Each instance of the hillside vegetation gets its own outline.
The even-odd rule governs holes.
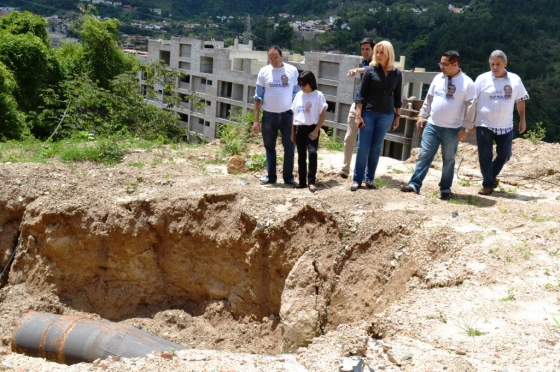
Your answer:
[[[437,63],[442,52],[449,49],[458,50],[462,56],[462,70],[473,78],[488,70],[488,55],[495,49],[502,49],[509,57],[509,70],[520,75],[531,97],[527,104],[527,119],[529,130],[541,121],[546,133],[545,142],[560,142],[560,129],[555,124],[560,112],[560,39],[559,0],[508,1],[504,0],[454,1],[453,6],[463,9],[463,13],[455,13],[448,10],[448,1],[354,1],[346,2],[319,0],[308,2],[297,0],[270,2],[243,0],[202,2],[187,0],[168,0],[155,3],[145,0],[131,0],[131,4],[149,12],[150,7],[162,8],[162,18],[170,16],[175,20],[207,22],[218,22],[215,16],[251,14],[252,26],[256,48],[263,50],[272,43],[303,52],[310,48],[354,54],[358,53],[357,41],[367,36],[373,37],[377,40],[388,39],[393,43],[397,54],[407,56],[406,68],[423,67],[430,71],[438,71]],[[317,35],[315,39],[305,43],[294,35],[286,21],[280,23],[280,27],[276,29],[268,16],[272,16],[279,22],[278,12],[287,12],[294,15],[294,20],[325,19],[329,16],[340,17],[332,31]],[[224,38],[234,37],[243,33],[244,23],[239,18],[221,24],[221,29],[204,29],[186,32],[180,24],[172,23],[166,28],[166,37],[177,35]],[[58,9],[76,9],[77,1],[48,0],[32,3],[13,0],[7,4],[28,8],[43,14],[50,14]],[[350,29],[340,29],[341,24],[347,24]],[[411,8],[424,10],[417,14]],[[11,78],[0,71],[7,81]],[[146,17],[144,12],[137,17]]]

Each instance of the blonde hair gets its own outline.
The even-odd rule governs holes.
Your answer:
[[[385,40],[379,42],[374,46],[373,51],[373,56],[372,61],[369,65],[374,67],[378,65],[375,59],[375,54],[376,50],[379,46],[383,46],[384,50],[384,53],[388,56],[387,65],[387,71],[390,71],[395,70],[394,61],[395,63],[395,56],[394,49],[392,45],[389,41]]]

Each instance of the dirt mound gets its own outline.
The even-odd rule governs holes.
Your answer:
[[[344,323],[358,328],[352,341],[331,353],[367,357],[377,352],[386,367],[391,365],[388,351],[411,347],[403,337],[437,345],[426,319],[461,319],[457,313],[436,304],[452,300],[444,290],[463,291],[467,282],[488,285],[509,280],[504,263],[532,258],[540,250],[560,252],[557,235],[558,217],[550,211],[558,207],[558,144],[534,144],[525,140],[515,140],[512,159],[503,172],[541,178],[550,183],[525,178],[503,177],[500,190],[490,197],[478,196],[476,147],[461,143],[456,164],[462,163],[451,203],[437,200],[438,159],[434,162],[421,196],[401,193],[397,188],[408,180],[414,157],[405,163],[383,157],[377,173],[383,185],[379,190],[349,192],[350,183],[335,176],[342,154],[320,153],[319,191],[315,194],[281,185],[261,186],[252,174],[226,175],[224,165],[205,164],[201,159],[215,158],[216,145],[195,149],[139,151],[129,155],[123,164],[110,168],[89,164],[4,164],[0,173],[0,268],[4,269],[17,246],[7,285],[0,290],[1,334],[6,354],[11,332],[19,316],[28,309],[64,314],[78,314],[127,323],[180,344],[194,348],[265,354],[296,351],[301,346],[328,343]],[[329,370],[318,368],[313,346],[296,355],[310,370]],[[408,350],[418,365],[430,366],[423,355]],[[377,345],[362,336],[366,333],[390,346]],[[464,365],[463,358],[454,358],[457,369]],[[422,319],[402,318],[403,311]],[[550,266],[549,275],[560,275]]]

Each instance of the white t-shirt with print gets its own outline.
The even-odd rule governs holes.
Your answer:
[[[290,109],[292,101],[294,87],[297,83],[297,79],[299,75],[297,69],[293,66],[284,62],[280,68],[275,68],[270,64],[263,67],[258,74],[256,84],[265,88],[263,100],[262,104],[263,110],[274,113],[280,113]]]
[[[428,122],[439,127],[450,128],[458,128],[463,126],[468,101],[475,99],[476,95],[476,91],[472,79],[461,72],[450,80],[453,87],[449,88],[449,78],[442,73],[436,75],[431,84],[428,93],[434,97],[431,106],[430,116]],[[466,127],[472,126],[472,123],[466,123]]]
[[[519,76],[513,73],[506,71],[506,76],[502,78],[497,78],[489,71],[478,76],[475,82],[475,86],[477,93],[477,111],[476,126],[492,128],[509,128],[513,127],[513,114],[514,106],[517,101],[528,100],[529,96]]]
[[[293,125],[310,125],[317,124],[323,110],[328,106],[324,95],[319,90],[315,90],[310,93],[304,93],[303,91],[299,91],[294,98],[291,107],[294,114],[293,117]]]

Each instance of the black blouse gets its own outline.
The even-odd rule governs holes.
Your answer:
[[[394,108],[401,108],[402,104],[402,75],[400,70],[396,69],[392,71],[386,76],[381,66],[376,66],[367,69],[362,78],[361,84],[356,97],[356,102],[362,103],[362,110],[365,110],[384,113],[394,113]]]

